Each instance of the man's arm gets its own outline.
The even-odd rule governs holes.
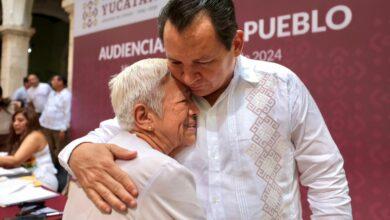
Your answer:
[[[292,140],[295,146],[295,156],[300,174],[300,180],[301,184],[308,187],[308,200],[313,214],[311,219],[352,219],[351,206],[351,199],[348,194],[349,190],[348,185],[343,167],[343,159],[336,145],[333,140],[321,114],[315,102],[301,81],[294,75],[290,83],[290,97],[292,98],[290,104],[292,113],[291,118]]]
[[[64,149],[60,152],[58,157],[59,159],[60,164],[74,177],[76,177],[69,166],[68,162],[74,149],[84,143],[98,143],[96,144],[106,143],[118,133],[119,133],[120,129],[119,125],[117,122],[116,118],[112,119],[106,120],[100,123],[99,128],[96,129],[90,132],[85,136],[78,139],[74,140],[70,143],[64,147]]]
[[[92,201],[102,212],[111,213],[111,207],[119,211],[127,210],[126,204],[131,207],[136,206],[135,198],[138,194],[136,187],[126,173],[124,172],[115,164],[114,159],[130,160],[136,157],[136,152],[131,152],[117,146],[104,144],[121,131],[116,119],[111,119],[102,122],[99,127],[85,136],[75,140],[70,143],[60,152],[59,157],[60,164],[73,176],[77,178],[84,191]]]
[[[69,129],[70,125],[71,115],[71,99],[72,97],[70,92],[66,92],[64,95],[64,103],[62,111],[63,111],[64,115],[64,123],[61,128],[59,134],[60,139],[64,140],[65,138],[65,132]]]

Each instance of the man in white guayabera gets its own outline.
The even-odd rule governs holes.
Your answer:
[[[169,69],[174,77],[188,87],[194,95],[194,100],[200,111],[198,122],[196,147],[186,148],[177,154],[174,158],[194,173],[198,196],[207,214],[207,219],[302,219],[300,184],[308,187],[308,200],[314,219],[351,219],[351,201],[343,164],[343,159],[329,132],[317,105],[304,85],[292,71],[282,66],[273,63],[248,59],[240,55],[243,47],[243,32],[237,29],[233,0],[170,0],[159,15],[159,32],[165,48]],[[121,130],[115,118],[102,123],[100,128],[84,137],[74,141],[65,148],[59,156],[62,164],[70,173],[72,170],[95,205],[103,211],[110,212],[111,206],[118,210],[126,209],[126,205],[134,206],[136,202],[137,189],[131,179],[116,166],[112,158],[131,159],[135,152],[118,151],[119,147],[105,144],[111,138]]]

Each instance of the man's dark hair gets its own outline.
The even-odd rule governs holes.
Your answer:
[[[67,78],[65,76],[61,75],[56,75],[52,77],[57,77],[59,81],[63,81],[62,82],[65,88],[66,86],[67,88]]]
[[[161,12],[158,19],[158,24],[159,36],[163,41],[163,36],[165,24],[169,20],[177,29],[180,32],[184,30],[189,26],[190,26],[194,18],[201,12],[206,12],[209,17],[210,17],[219,40],[223,43],[227,50],[231,49],[232,42],[237,30],[237,23],[235,17],[234,5],[232,0],[170,0],[164,7]]]
[[[23,80],[23,84],[29,83],[28,82],[28,77],[24,77]]]

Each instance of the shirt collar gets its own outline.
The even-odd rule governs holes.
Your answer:
[[[255,74],[256,70],[256,66],[257,66],[255,62],[258,62],[255,60],[253,60],[246,57],[242,55],[241,55],[237,58],[235,70],[235,74],[239,75],[242,79],[248,82],[253,83],[257,83],[261,80],[262,76],[261,74]]]

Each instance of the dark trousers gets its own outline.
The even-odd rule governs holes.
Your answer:
[[[66,134],[64,139],[60,139],[59,135],[60,131],[50,129],[46,128],[43,128],[43,133],[45,134],[47,141],[48,142],[52,158],[54,164],[58,164],[58,156],[59,152],[63,149],[66,143]]]

